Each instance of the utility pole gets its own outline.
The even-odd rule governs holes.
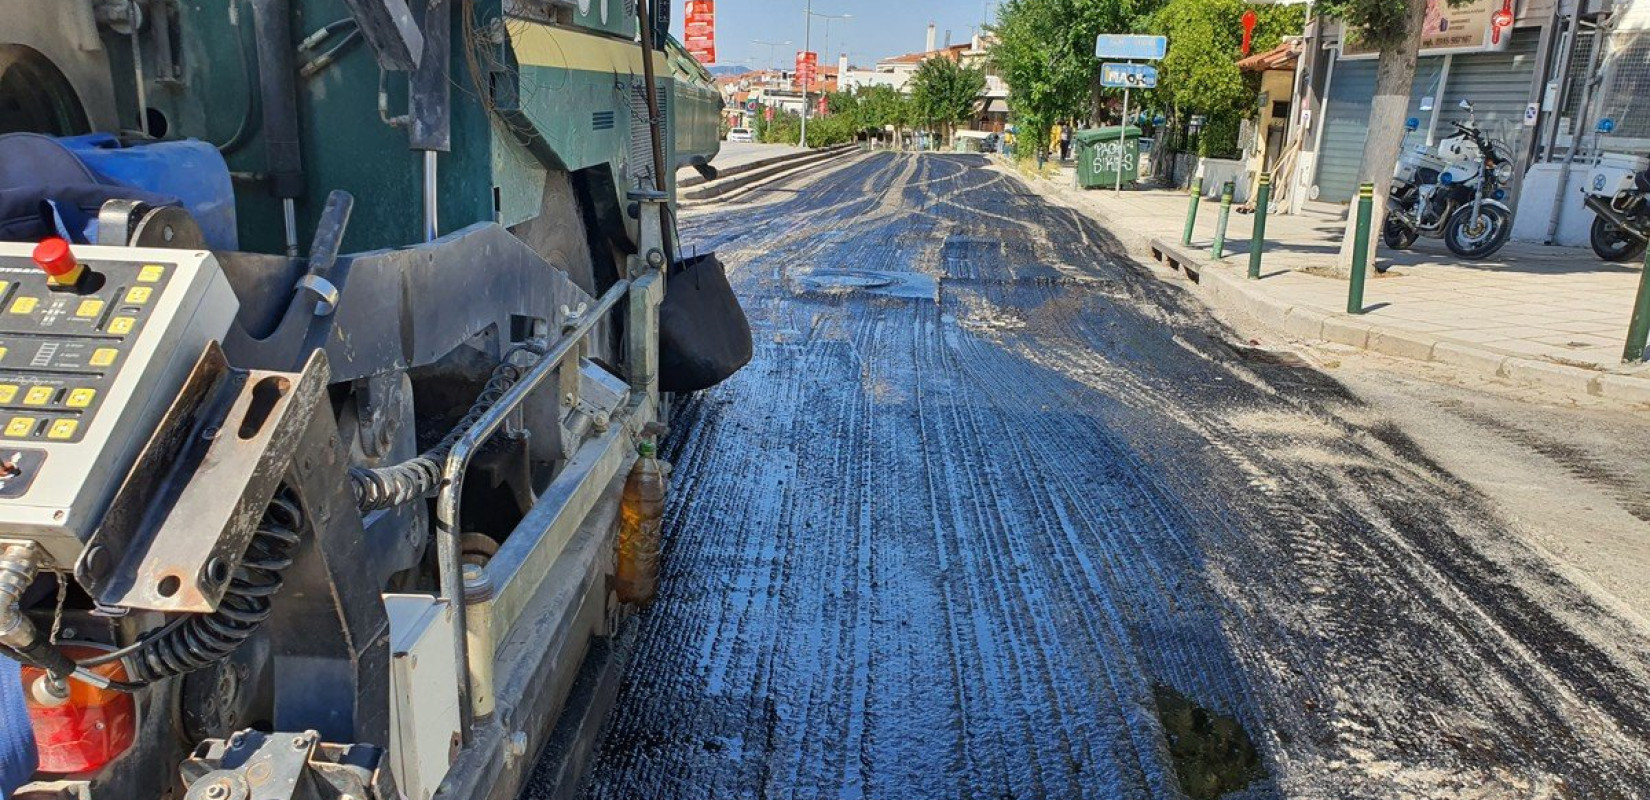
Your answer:
[[[854,19],[852,14],[836,15],[816,14],[815,16],[825,21],[825,38],[821,53],[822,57],[829,58],[832,56],[830,47],[831,27],[831,22],[835,20],[841,20],[845,21]]]
[[[837,15],[817,14],[812,11],[812,0],[808,0],[805,9],[805,26],[804,57],[811,52],[811,22],[816,16],[826,21],[826,48],[828,51],[829,33],[829,25],[832,20],[848,20],[853,18],[852,14],[844,15]],[[802,85],[802,113],[801,120],[802,140],[799,146],[807,148],[807,125],[809,117],[810,107],[808,92],[808,81],[800,81]],[[817,75],[818,66],[816,62],[813,69]]]
[[[799,146],[805,149],[807,145],[807,127],[809,116],[808,80],[800,80],[802,95],[801,122],[801,139]],[[805,16],[804,60],[807,53],[811,51],[811,24],[813,16],[812,7],[812,0],[807,0]],[[803,77],[799,74],[799,79]]]

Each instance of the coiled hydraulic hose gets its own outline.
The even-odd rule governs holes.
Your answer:
[[[421,455],[400,464],[379,468],[351,468],[350,478],[359,510],[363,513],[392,508],[432,496],[440,487],[445,461],[455,445],[532,367],[545,352],[543,345],[527,344],[514,349],[506,355],[466,414],[441,442]],[[512,363],[512,358],[519,353],[528,353],[535,356],[523,364]]]
[[[284,485],[269,505],[253,537],[240,567],[236,571],[216,612],[180,618],[131,648],[99,657],[97,664],[124,656],[133,682],[147,684],[197,671],[229,657],[270,617],[273,597],[284,587],[283,572],[293,564],[293,553],[305,529],[304,515],[294,493]]]

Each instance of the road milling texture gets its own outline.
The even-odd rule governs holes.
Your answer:
[[[1360,425],[1360,400],[1304,361],[1244,345],[1178,288],[1150,277],[1098,224],[1042,200],[977,157],[873,154],[684,219],[685,242],[722,253],[756,331],[756,360],[730,382],[685,403],[668,454],[676,464],[660,600],[641,619],[640,636],[585,787],[588,798],[1626,798],[1650,796],[1650,638],[1612,604],[1578,588],[1507,526],[1486,498],[1436,464],[1392,425]]]

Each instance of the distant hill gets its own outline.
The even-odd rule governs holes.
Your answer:
[[[741,75],[755,70],[746,66],[732,65],[719,65],[708,68],[711,74],[719,77]]]

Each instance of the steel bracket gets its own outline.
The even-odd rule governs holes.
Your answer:
[[[411,71],[417,68],[422,58],[425,42],[406,0],[344,0],[364,37],[374,52],[381,69],[392,71]]]
[[[368,745],[335,745],[320,742],[317,732],[268,734],[247,730],[224,740],[210,740],[201,744],[180,768],[188,792],[185,800],[396,800],[399,796],[382,749]]]
[[[217,609],[268,504],[283,479],[301,439],[326,394],[329,372],[325,355],[317,351],[299,374],[232,369],[217,342],[210,343],[121,487],[75,570],[81,584],[101,605],[165,612],[211,613]]]

